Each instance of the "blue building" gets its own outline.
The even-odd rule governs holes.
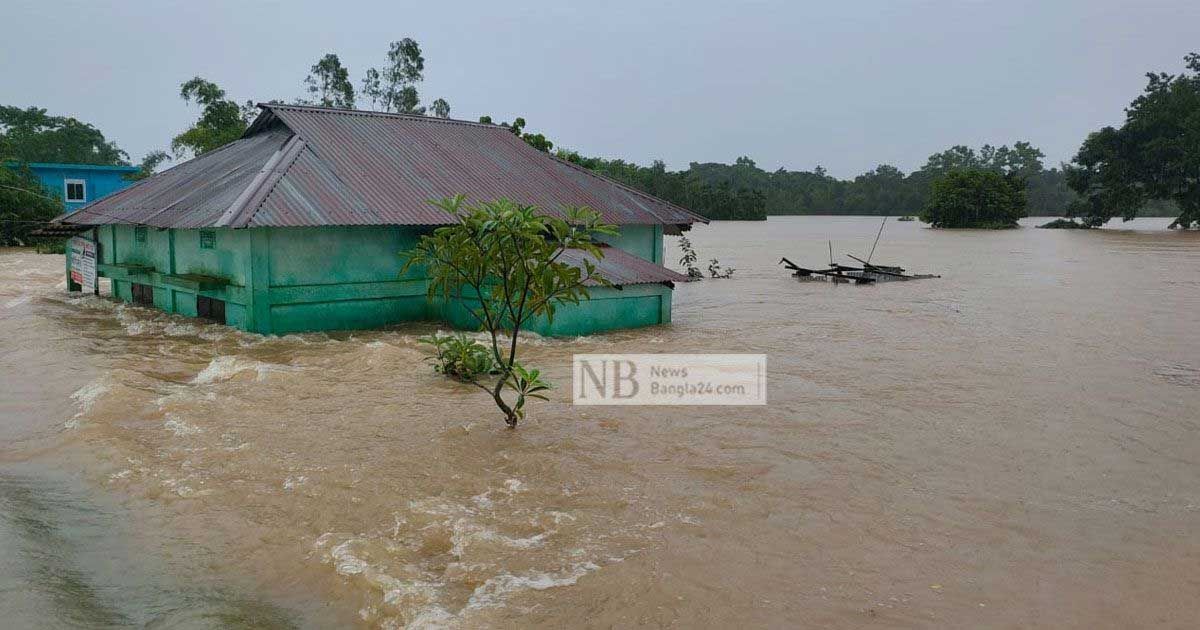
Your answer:
[[[127,175],[138,171],[138,167],[55,163],[40,163],[32,162],[27,165],[41,182],[45,188],[63,199],[66,212],[71,212],[91,202],[128,186],[134,182],[124,179]]]

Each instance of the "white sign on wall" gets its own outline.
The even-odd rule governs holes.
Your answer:
[[[96,261],[97,257],[96,242],[79,237],[75,237],[69,240],[70,274],[72,282],[80,285],[84,291],[94,291],[97,287]]]

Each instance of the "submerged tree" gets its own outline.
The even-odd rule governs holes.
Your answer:
[[[989,170],[952,170],[933,182],[929,198],[919,218],[937,228],[985,228],[989,229],[1017,227],[1017,220],[1026,216],[1025,181],[1016,174],[1002,174]]]
[[[188,153],[199,155],[220,147],[240,137],[247,127],[254,109],[251,102],[241,106],[235,101],[227,99],[225,91],[216,84],[197,76],[181,85],[180,96],[185,102],[198,104],[202,109],[200,117],[193,126],[176,136],[172,141],[171,147],[177,158]]]
[[[679,242],[681,253],[679,264],[685,268],[688,277],[694,279],[699,280],[704,278],[703,274],[696,264],[698,260],[698,256],[690,240],[685,236],[681,236]]]
[[[341,64],[340,60],[336,54],[330,53],[325,55],[315,64],[310,69],[310,73],[305,79],[306,89],[311,98],[306,102],[319,106],[346,109],[355,109],[355,95],[353,86],[350,80],[348,70]]]
[[[545,214],[533,206],[524,206],[504,199],[472,206],[460,195],[434,203],[448,214],[453,223],[422,237],[403,265],[405,271],[415,265],[425,267],[430,299],[458,300],[488,337],[487,345],[466,337],[434,336],[425,340],[434,345],[439,371],[488,392],[512,429],[525,417],[525,404],[529,398],[545,399],[543,392],[550,387],[537,369],[527,368],[518,361],[519,334],[532,322],[543,319],[552,323],[558,305],[575,304],[589,298],[588,283],[610,285],[591,262],[585,261],[582,269],[559,260],[567,249],[579,249],[598,260],[604,256],[595,237],[618,234],[615,226],[603,223],[599,214],[588,208],[567,208],[563,219]],[[506,389],[514,399],[505,399]]]
[[[1150,73],[1143,94],[1137,97],[1126,110],[1126,121],[1120,128],[1106,127],[1090,135],[1082,145],[1067,173],[1069,185],[1084,199],[1071,207],[1071,215],[1082,217],[1087,225],[1099,225],[1116,216],[1130,221],[1150,201],[1170,200],[1177,204],[1180,213],[1170,227],[1200,227],[1200,52],[1185,56],[1187,71],[1178,75]]]

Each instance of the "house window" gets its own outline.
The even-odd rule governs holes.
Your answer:
[[[77,179],[68,179],[64,181],[65,191],[65,200],[68,202],[86,202],[86,184],[85,180]]]
[[[134,304],[149,306],[154,306],[153,291],[153,287],[151,286],[138,283],[131,283],[131,288],[132,300]]]
[[[224,301],[211,298],[204,296],[197,296],[196,301],[196,311],[199,318],[221,324],[226,324],[225,305]]]
[[[199,245],[201,249],[214,249],[215,243],[215,232],[211,230],[201,230],[199,233]]]
[[[144,226],[136,226],[134,230],[135,234],[135,241],[139,243],[145,243],[147,239],[147,235],[148,229]]]

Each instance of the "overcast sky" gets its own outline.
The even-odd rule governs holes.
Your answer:
[[[729,161],[748,154],[764,168],[810,169],[820,164],[838,177],[851,177],[884,162],[910,172],[930,154],[954,144],[1031,142],[1043,149],[1050,164],[1069,159],[1088,131],[1121,121],[1124,106],[1144,87],[1146,70],[1180,71],[1184,53],[1200,49],[1200,0],[1062,0],[979,2],[879,0],[793,1],[467,2],[278,2],[56,2],[48,0],[4,0],[0,60],[0,104],[41,107],[94,124],[137,160],[148,151],[163,148],[198,115],[178,97],[179,83],[197,74],[218,83],[239,101],[298,98],[307,69],[324,53],[337,52],[358,85],[366,68],[382,64],[389,41],[411,36],[420,43],[426,59],[426,79],[420,87],[423,103],[446,97],[456,118],[525,116],[529,128],[584,154],[626,158],[644,164],[657,157],[676,169],[695,161]]]

